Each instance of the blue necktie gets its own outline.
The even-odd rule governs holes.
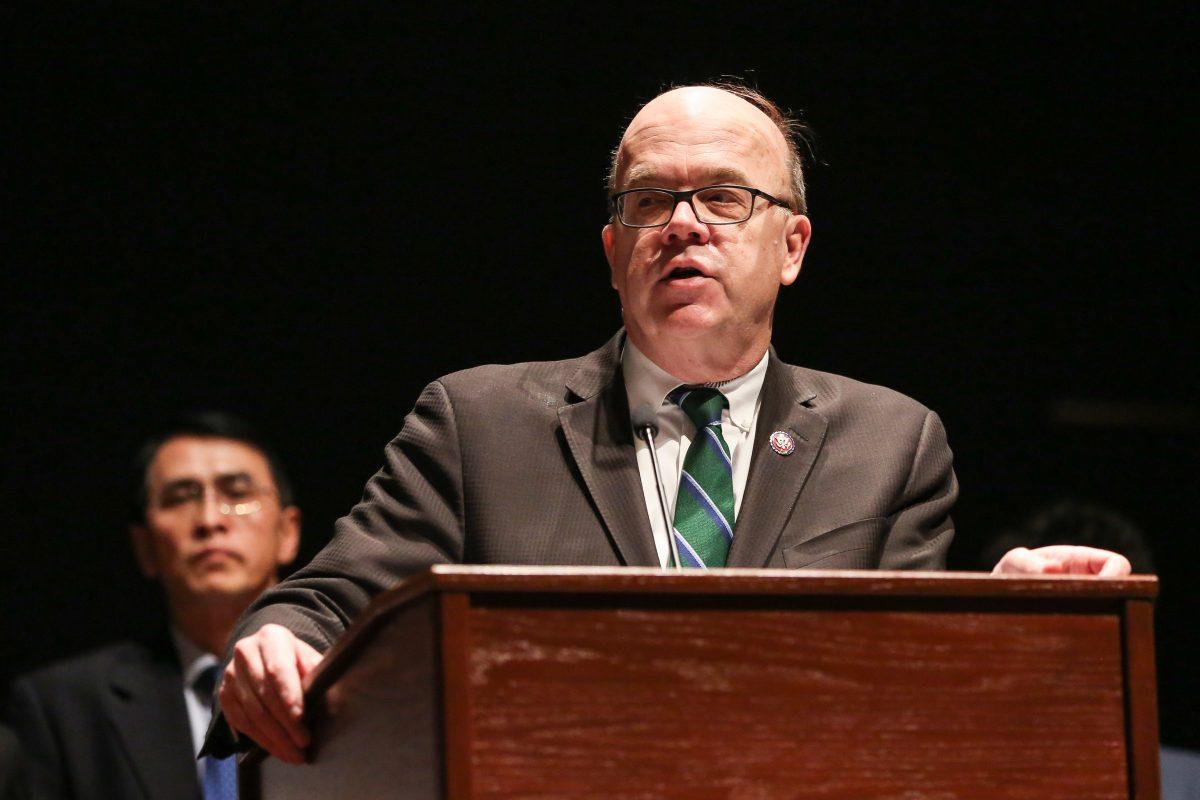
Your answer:
[[[206,756],[202,759],[203,769],[202,787],[204,800],[237,800],[237,768],[236,757],[218,758]],[[213,665],[202,672],[195,681],[194,687],[201,700],[211,705],[212,694],[220,669],[219,665]]]

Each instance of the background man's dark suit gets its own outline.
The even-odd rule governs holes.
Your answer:
[[[26,756],[17,736],[5,726],[0,725],[0,800],[29,800],[30,796],[26,773],[27,773]]]
[[[374,594],[430,564],[452,562],[560,565],[658,565],[639,476],[620,362],[621,333],[589,356],[562,361],[479,367],[442,378],[426,387],[398,436],[386,447],[386,465],[369,481],[362,501],[338,523],[335,538],[308,566],[261,596],[232,635],[233,642],[271,622],[281,624],[321,651],[327,649]],[[944,431],[935,413],[895,391],[781,363],[772,351],[763,387],[752,464],[728,562],[728,567],[942,569],[953,531],[949,513],[958,492]],[[790,456],[775,454],[766,443],[775,430],[790,430],[798,446]]]
[[[46,667],[13,683],[8,712],[30,756],[30,777],[37,791],[34,796],[108,800],[145,797],[149,800],[188,800],[201,797],[177,656],[165,631],[161,639],[117,644]]]

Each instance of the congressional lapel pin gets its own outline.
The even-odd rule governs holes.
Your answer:
[[[778,454],[784,456],[792,454],[795,450],[795,441],[792,435],[786,431],[778,430],[771,434],[769,441],[770,447]]]

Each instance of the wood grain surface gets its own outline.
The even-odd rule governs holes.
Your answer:
[[[311,800],[394,798],[429,800],[444,797],[442,765],[440,688],[439,683],[437,597],[426,596],[396,612],[388,625],[371,626],[369,641],[360,641],[354,649],[355,658],[336,666],[336,676],[323,692],[309,695],[307,712],[315,745],[311,752],[313,764],[297,767],[267,757],[260,765],[264,800]]]
[[[481,607],[472,618],[471,685],[474,735],[474,797],[837,798],[1011,798],[1121,798],[1127,796],[1120,628],[1118,616],[948,611],[938,614],[897,611],[779,609],[694,612],[683,605],[672,609]]]
[[[1079,596],[1084,598],[1153,599],[1159,589],[1155,576],[1136,575],[1118,579],[1099,579],[1091,576],[1047,575],[1037,576],[993,575],[981,572],[931,572],[868,570],[783,570],[728,568],[702,570],[668,570],[651,568],[476,565],[438,565],[399,585],[395,591],[398,599],[434,588],[447,591],[570,592],[650,593],[723,595],[780,594],[790,595],[968,597],[1018,597],[1022,598]]]
[[[265,798],[719,798],[733,800],[991,800],[1125,798],[1158,800],[1152,609],[1158,582],[1151,576],[1112,581],[1071,577],[999,578],[973,573],[797,572],[746,570],[673,573],[657,569],[436,567],[380,596],[328,654],[306,692],[316,745],[313,764],[298,768],[249,757],[243,777],[252,785],[260,767]]]
[[[1155,660],[1153,641],[1153,609],[1151,603],[1141,600],[1128,600],[1124,620],[1126,701],[1130,740],[1133,744],[1130,755],[1131,797],[1137,800],[1158,800],[1160,792],[1159,754]]]

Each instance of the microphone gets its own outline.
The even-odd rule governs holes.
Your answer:
[[[648,403],[639,406],[632,410],[631,415],[632,426],[637,435],[646,442],[648,447],[665,531],[668,538],[670,553],[670,565],[679,570],[681,564],[672,524],[667,509],[667,501],[654,442],[654,438],[658,432],[655,409]]]

